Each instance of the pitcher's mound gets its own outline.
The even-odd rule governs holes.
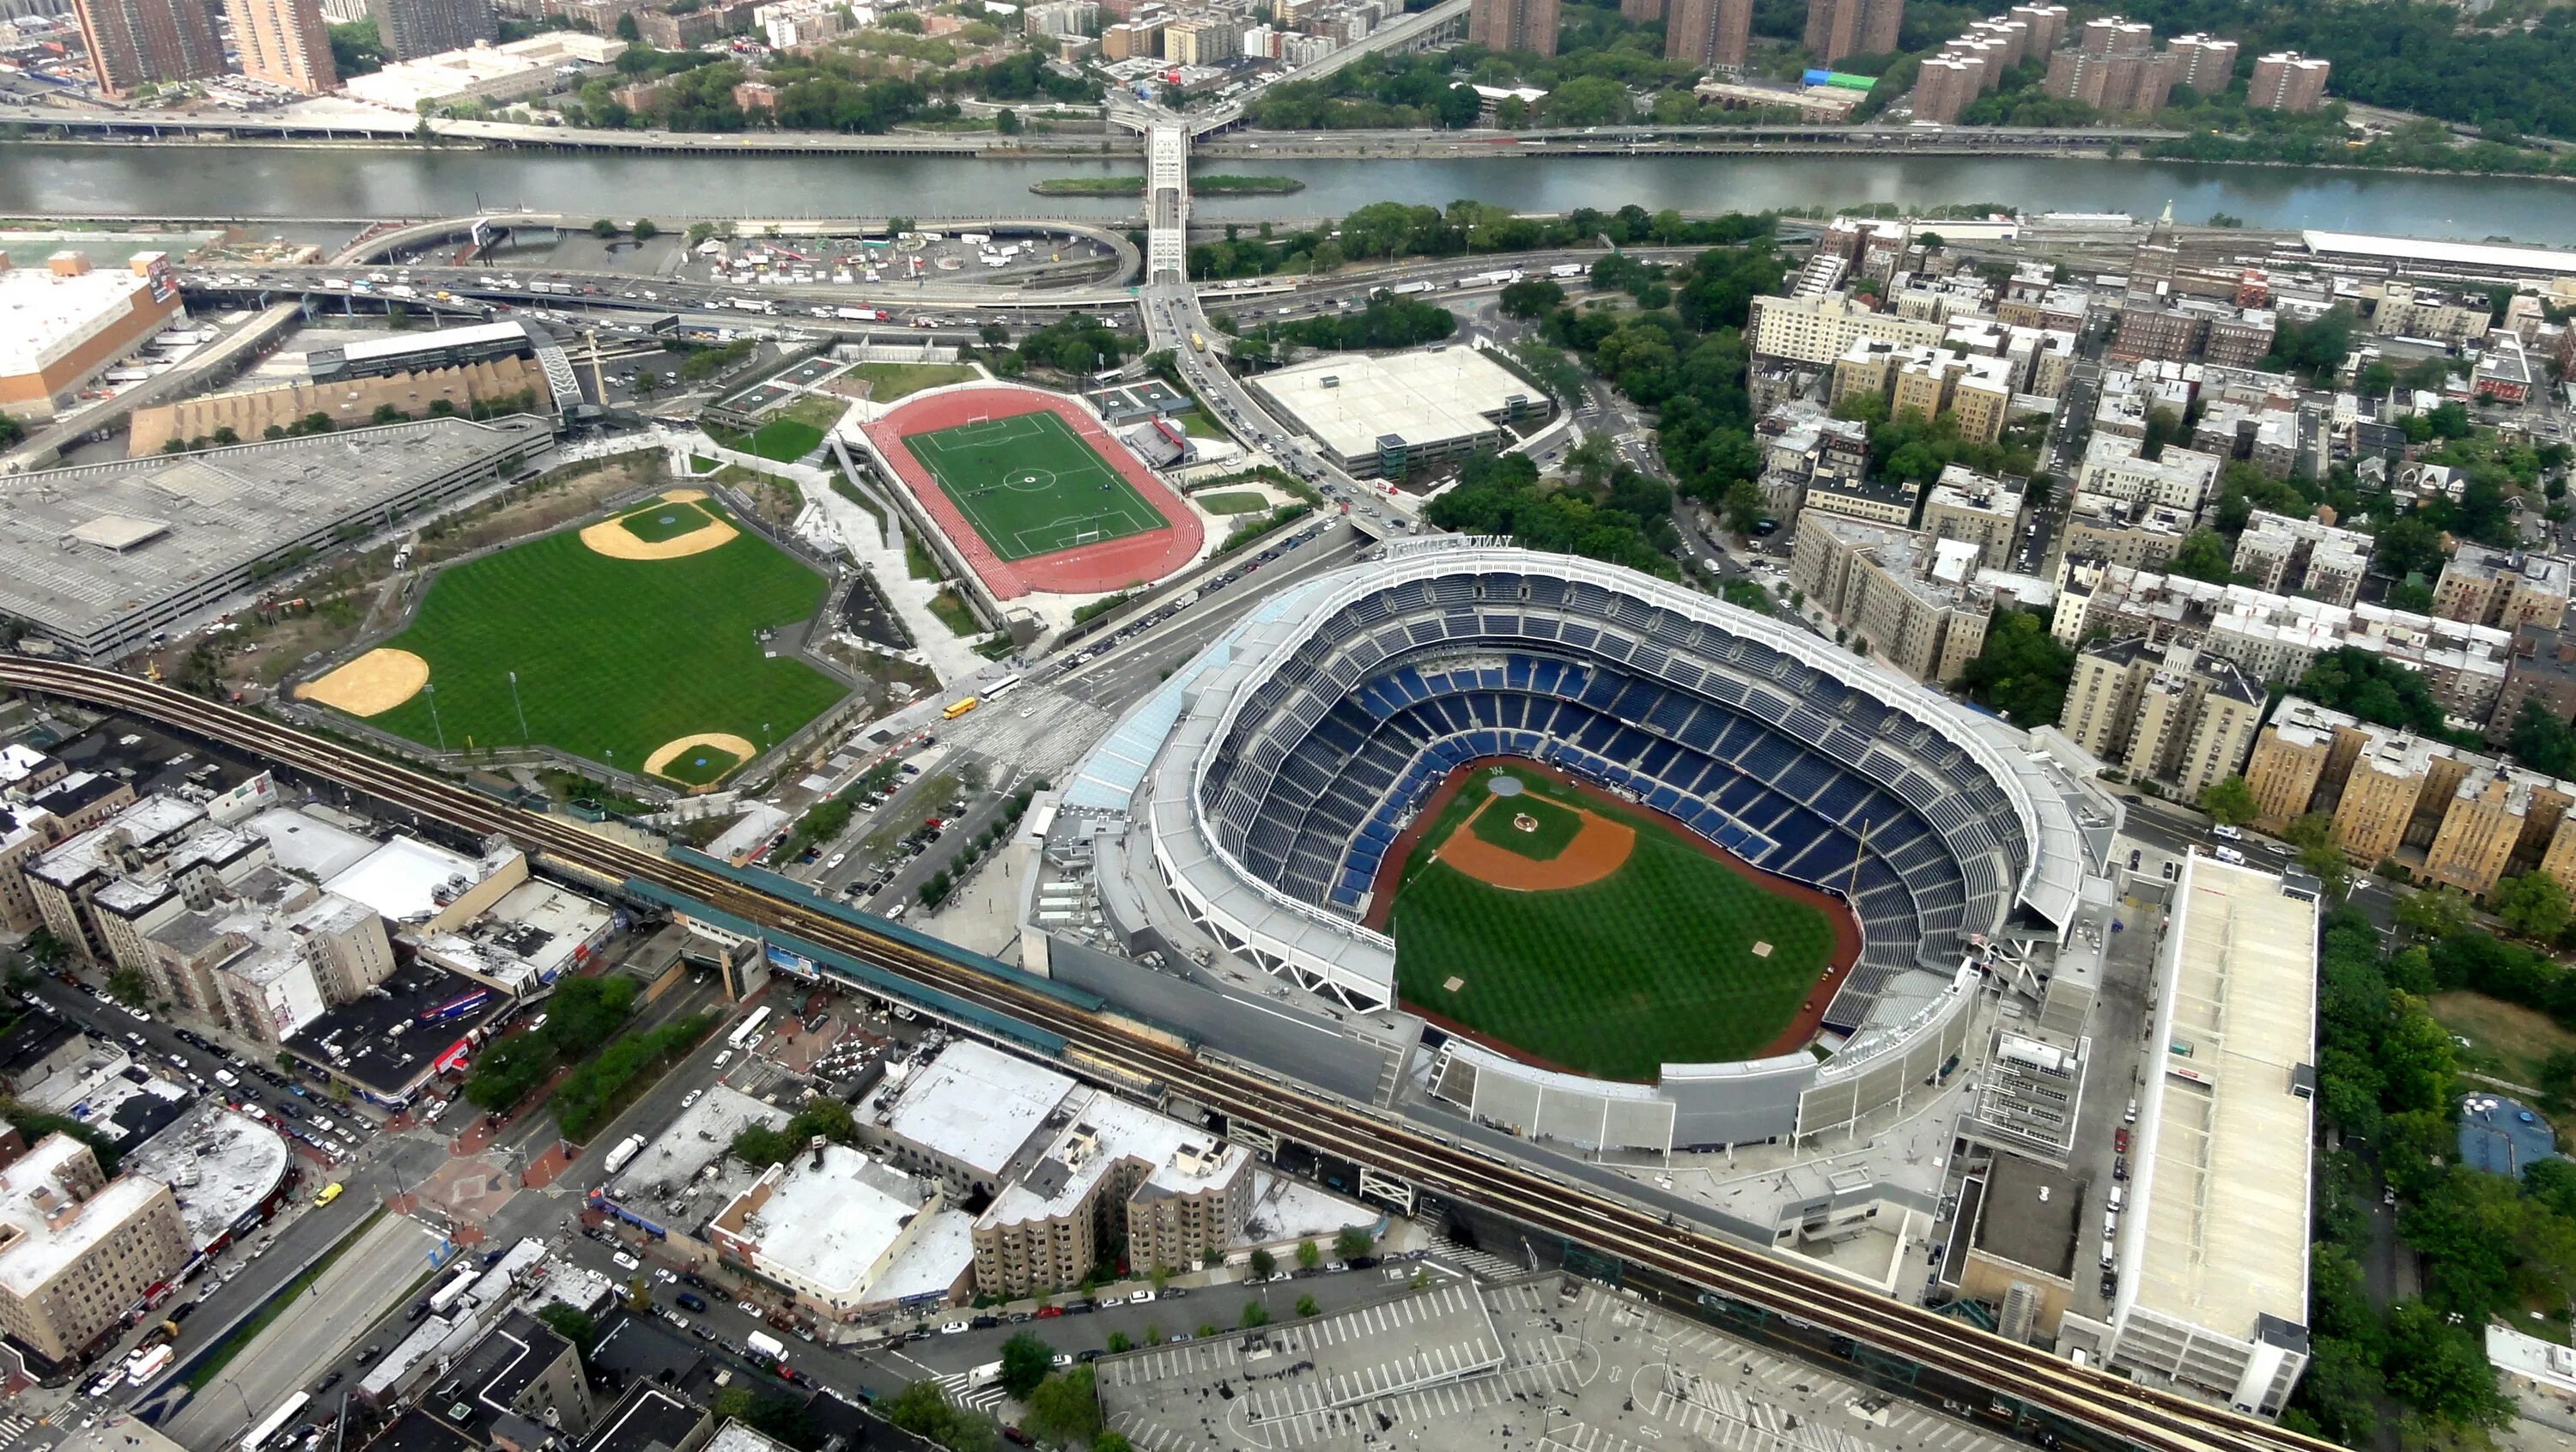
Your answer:
[[[427,661],[409,651],[380,647],[296,689],[295,694],[360,717],[370,717],[396,707],[417,694],[430,677]]]
[[[731,733],[699,733],[669,741],[654,751],[644,764],[644,772],[698,787],[706,786],[757,755],[760,749],[747,739]]]
[[[666,505],[694,504],[709,497],[702,489],[678,488],[667,491],[650,503],[583,528],[578,535],[584,545],[599,554],[623,560],[654,561],[681,558],[715,549],[734,539],[739,531],[719,517],[695,509],[689,512],[703,515],[705,522],[694,530],[651,539],[628,526],[628,521]],[[649,528],[643,534],[657,533]]]

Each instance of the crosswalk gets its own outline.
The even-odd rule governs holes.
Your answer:
[[[0,1450],[13,1445],[37,1424],[35,1420],[23,1415],[13,1413],[0,1416]]]
[[[1468,1248],[1447,1239],[1435,1239],[1429,1253],[1434,1259],[1457,1266],[1478,1280],[1489,1281],[1513,1279],[1529,1274],[1529,1267],[1488,1251]]]
[[[992,1414],[997,1413],[1008,1395],[999,1380],[980,1387],[969,1388],[970,1373],[943,1373],[937,1380],[944,1394],[951,1403],[963,1408]]]

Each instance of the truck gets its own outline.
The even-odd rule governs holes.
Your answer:
[[[973,1367],[968,1373],[967,1389],[972,1390],[979,1389],[997,1382],[1002,1375],[1004,1363],[998,1360]]]
[[[1426,293],[1434,289],[1435,284],[1427,281],[1417,281],[1400,284],[1388,290],[1393,295],[1402,296]]]
[[[613,1175],[634,1159],[647,1142],[641,1133],[629,1136],[610,1152],[603,1163],[604,1172]]]
[[[1589,269],[1582,263],[1566,263],[1551,266],[1548,270],[1549,276],[1553,278],[1568,278],[1584,275]]]
[[[176,1356],[172,1346],[165,1342],[135,1355],[128,1363],[127,1378],[134,1386],[142,1386],[169,1366]]]
[[[876,309],[841,306],[834,309],[833,314],[837,319],[846,320],[879,322],[887,321],[887,315],[881,310]]]
[[[478,1276],[480,1270],[473,1266],[465,1266],[428,1298],[432,1314],[443,1314],[465,1295]]]
[[[784,1359],[787,1351],[782,1342],[763,1331],[754,1331],[747,1336],[744,1344],[747,1350],[756,1356],[775,1361]]]

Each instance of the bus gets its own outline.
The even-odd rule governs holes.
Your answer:
[[[763,1025],[771,1016],[772,1010],[765,1006],[757,1009],[730,1033],[727,1040],[728,1046],[739,1049],[754,1035],[758,1033]]]
[[[1023,675],[1013,674],[1005,677],[984,688],[978,699],[983,701],[996,700],[1023,682]]]
[[[240,1444],[238,1452],[260,1452],[301,1414],[310,1401],[309,1395],[299,1392],[289,1398],[248,1433]]]
[[[1203,337],[1194,329],[1190,334],[1190,344],[1194,350],[1205,352],[1206,346]]]
[[[978,697],[971,696],[949,704],[943,711],[943,718],[952,721],[975,709],[980,702]]]

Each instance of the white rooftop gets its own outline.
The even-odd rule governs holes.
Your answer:
[[[958,1285],[973,1263],[972,1231],[975,1217],[961,1210],[941,1209],[921,1228],[869,1291],[870,1302],[899,1302],[925,1296],[943,1296]]]
[[[676,1117],[606,1183],[608,1197],[635,1214],[666,1223],[669,1229],[690,1229],[728,1203],[757,1177],[747,1168],[729,1159],[730,1142],[742,1129],[755,1124],[774,1129],[787,1125],[790,1114],[719,1083],[705,1090],[699,1101]],[[723,1166],[717,1174],[701,1176],[711,1166]]]
[[[42,264],[33,266],[19,265],[0,272],[0,378],[32,374],[50,366],[96,334],[101,324],[135,310],[136,294],[147,292],[149,280],[126,269],[97,269],[73,276],[57,276]]]
[[[363,339],[346,345],[340,350],[344,358],[353,363],[384,357],[403,357],[430,347],[461,347],[501,341],[528,341],[529,335],[525,326],[515,320],[422,332],[396,332],[383,337]]]
[[[440,886],[456,876],[479,882],[487,873],[486,864],[408,836],[395,836],[353,866],[330,878],[325,885],[330,891],[366,904],[393,923],[418,923],[434,916],[446,906],[435,896]]]
[[[1414,447],[1486,433],[1498,426],[1483,415],[1503,411],[1514,394],[1539,403],[1542,392],[1473,347],[1461,345],[1387,355],[1337,354],[1257,376],[1254,385],[1345,458],[1377,451],[1379,437],[1393,433]]]
[[[202,1250],[224,1236],[238,1218],[267,1198],[284,1179],[289,1158],[285,1140],[272,1129],[226,1107],[220,1099],[210,1096],[124,1158],[120,1170],[170,1185],[195,1249]]]
[[[905,1086],[882,1127],[988,1176],[1000,1176],[1039,1126],[1077,1087],[1069,1077],[972,1041],[954,1042]]]
[[[0,1172],[0,1232],[10,1236],[0,1247],[0,1288],[20,1297],[33,1296],[65,1268],[119,1229],[155,1197],[166,1192],[160,1183],[127,1174],[104,1183],[60,1225],[49,1226],[47,1210],[40,1198],[59,1208],[68,1195],[60,1177],[71,1162],[88,1154],[87,1146],[65,1135],[54,1133]]]
[[[793,1452],[786,1445],[756,1430],[738,1419],[728,1419],[699,1452]]]
[[[837,1144],[824,1146],[820,1170],[810,1153],[802,1152],[763,1175],[771,1190],[740,1222],[739,1235],[757,1245],[761,1264],[841,1299],[857,1300],[897,1241],[922,1209],[928,1192],[923,1185],[855,1150]]]
[[[1139,1188],[1191,1194],[1218,1184],[1249,1158],[1243,1147],[1227,1144],[1216,1154],[1220,1139],[1210,1131],[1139,1107],[1110,1094],[1086,1091],[1087,1097],[1046,1154],[1023,1178],[1003,1188],[984,1215],[986,1222],[1004,1225],[1070,1213],[1088,1197],[1094,1185],[1122,1160],[1138,1160],[1152,1166]]]
[[[2130,1221],[2123,1229],[2126,1290],[2119,1314],[2134,1308],[2240,1340],[2253,1338],[2260,1316],[2304,1326],[2308,1315],[2309,1174],[2313,1100],[2293,1092],[2293,1075],[2314,1060],[2316,906],[2285,894],[2279,876],[2196,855],[2188,859],[2170,922],[2163,1041],[2171,1045],[2143,1103]]]
[[[268,842],[277,865],[290,871],[322,882],[336,876],[378,849],[378,842],[291,808],[276,808],[255,815],[245,825]]]
[[[2301,233],[2304,243],[2312,252],[2463,265],[2576,276],[2576,253],[2526,246],[2452,242],[2415,238],[2310,230]]]

